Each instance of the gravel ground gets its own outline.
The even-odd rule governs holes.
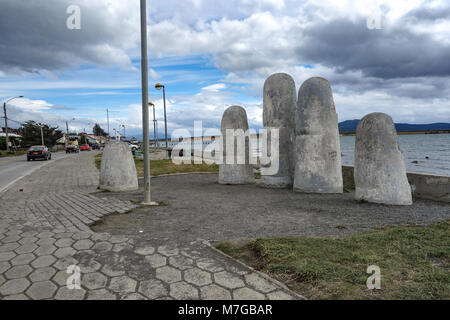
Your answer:
[[[291,236],[310,236],[339,235],[364,231],[388,225],[427,224],[450,219],[450,205],[445,203],[416,199],[413,206],[401,207],[355,202],[353,193],[334,195],[323,195],[294,193],[289,190],[266,189],[253,185],[236,186],[218,185],[217,174],[188,174],[152,178],[152,197],[155,201],[164,202],[164,206],[138,208],[127,214],[111,215],[93,227],[94,231],[116,233],[135,234],[141,231],[154,237],[168,238],[181,242],[201,239],[213,241]],[[96,197],[110,197],[138,201],[142,199],[142,190],[138,192],[116,194],[112,193],[99,193]]]

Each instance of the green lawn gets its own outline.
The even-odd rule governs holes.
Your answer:
[[[209,165],[205,163],[200,165],[194,164],[184,164],[178,165],[174,164],[171,160],[152,160],[150,164],[151,168],[151,175],[156,176],[168,174],[182,173],[199,172],[218,172],[218,165]],[[136,169],[139,177],[143,177],[144,165],[144,161],[135,159]],[[97,168],[100,169],[101,161],[101,154],[96,156],[95,160]]]
[[[373,232],[335,238],[327,237],[316,238],[310,237],[267,239],[259,239],[242,244],[237,244],[226,242],[220,243],[216,247],[228,254],[242,260],[257,269],[285,283],[292,289],[310,299],[450,299],[450,221],[427,226],[392,227],[377,230]],[[378,265],[381,269],[381,290],[369,291],[365,283],[370,275],[365,273],[370,265]]]
[[[26,151],[21,151],[11,152],[7,153],[6,151],[0,151],[0,157],[9,157],[20,156],[26,154]]]

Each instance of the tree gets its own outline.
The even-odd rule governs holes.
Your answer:
[[[93,128],[93,132],[95,136],[107,136],[108,134],[102,129],[100,125],[96,123]]]
[[[37,123],[33,121],[28,121],[23,123],[21,129],[20,129],[22,137],[22,146],[27,147],[34,145],[42,145],[41,134],[41,126],[43,132],[44,140],[44,144],[48,147],[53,147],[58,139],[60,139],[63,135],[62,131],[57,128],[59,127],[52,127],[46,124]]]

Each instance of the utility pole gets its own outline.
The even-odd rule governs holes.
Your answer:
[[[109,117],[109,109],[106,109],[107,113],[107,123],[108,137],[110,140],[110,132]]]
[[[4,112],[5,126],[5,130],[6,146],[6,151],[9,152],[9,141],[8,130],[7,115],[6,106],[6,102],[4,102],[3,106]]]
[[[42,146],[45,146],[44,140],[43,129],[42,125],[40,125],[41,135]]]
[[[144,205],[158,205],[151,201],[151,193],[150,170],[149,143],[149,121],[148,98],[148,69],[147,34],[147,5],[146,0],[140,0],[141,33],[141,50],[142,94],[143,131],[144,159]]]
[[[5,133],[6,151],[8,152],[10,151],[9,146],[9,139],[8,130],[7,115],[6,104],[10,101],[14,99],[23,98],[23,96],[17,96],[19,97],[14,97],[4,102],[3,107],[4,111],[5,127]]]

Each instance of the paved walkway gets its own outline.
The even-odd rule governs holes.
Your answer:
[[[146,232],[130,235],[95,233],[88,227],[108,215],[127,212],[137,207],[131,202],[114,198],[101,198],[95,195],[98,182],[98,172],[94,165],[94,152],[71,155],[42,168],[14,184],[10,189],[0,195],[0,299],[220,299],[296,299],[300,298],[281,285],[218,253],[201,240],[189,241],[179,241],[174,237],[157,238]],[[73,275],[66,272],[70,266],[78,266],[81,270],[81,290],[68,290],[67,281]]]

